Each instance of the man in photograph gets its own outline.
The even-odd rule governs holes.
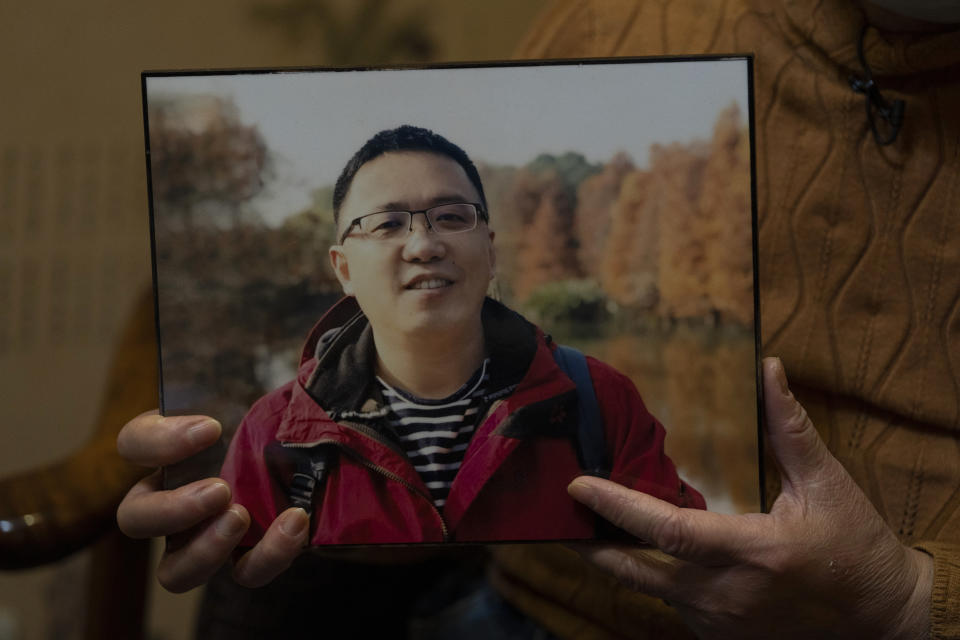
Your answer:
[[[648,412],[631,380],[592,357],[565,365],[552,339],[517,313],[486,295],[497,263],[484,189],[475,165],[461,148],[427,129],[403,126],[375,134],[348,162],[337,182],[332,200],[339,244],[329,248],[330,261],[346,296],[323,316],[308,337],[296,379],[265,396],[249,410],[232,441],[221,475],[234,490],[234,500],[248,508],[252,524],[240,546],[254,546],[277,516],[294,506],[311,514],[309,540],[313,545],[460,541],[578,539],[597,537],[599,518],[567,495],[567,484],[586,471],[595,471],[619,483],[686,507],[706,508],[702,496],[680,480],[663,447],[664,429]]]

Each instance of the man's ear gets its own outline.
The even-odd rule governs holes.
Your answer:
[[[344,295],[354,295],[351,282],[348,261],[347,257],[341,245],[330,246],[329,253],[329,258],[334,272],[341,285]]]
[[[492,230],[489,231],[489,254],[490,272],[489,276],[491,281],[495,278],[496,270],[496,252],[494,244],[495,232]]]

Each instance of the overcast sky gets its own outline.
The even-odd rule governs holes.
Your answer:
[[[234,101],[244,124],[256,124],[276,160],[277,179],[256,203],[269,222],[276,223],[307,205],[312,188],[332,184],[348,159],[374,132],[403,124],[414,124],[432,129],[464,148],[475,161],[520,166],[542,153],[582,152],[592,162],[608,161],[617,151],[626,151],[638,165],[645,166],[650,144],[709,138],[719,111],[736,101],[745,124],[747,116],[747,61],[739,59],[708,61],[621,63],[455,69],[290,72],[154,77],[148,78],[148,95],[217,95]]]

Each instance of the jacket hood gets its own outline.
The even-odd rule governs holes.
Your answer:
[[[304,389],[325,411],[332,421],[347,417],[364,417],[365,413],[378,412],[383,403],[374,374],[376,359],[372,327],[353,297],[345,297],[336,303],[311,330],[301,355],[301,371],[311,368],[307,364],[315,357],[316,363],[305,380],[301,380]],[[508,393],[520,383],[530,369],[543,336],[537,328],[517,313],[491,298],[486,298],[481,312],[485,342],[491,361],[489,370],[491,394]]]

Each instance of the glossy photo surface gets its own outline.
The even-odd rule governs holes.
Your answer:
[[[276,515],[293,504],[311,512],[311,543],[329,545],[558,540],[616,536],[617,532],[567,496],[565,486],[581,472],[597,473],[682,506],[734,513],[760,510],[756,295],[749,57],[544,63],[405,69],[146,73],[143,79],[161,371],[161,412],[214,415],[224,426],[223,447],[166,470],[171,486],[216,473],[228,480],[254,520],[246,544],[253,544]]]

